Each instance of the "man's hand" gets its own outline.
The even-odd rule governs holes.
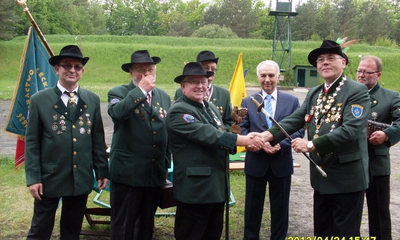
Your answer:
[[[156,81],[155,76],[151,75],[148,75],[146,76],[142,74],[142,77],[140,81],[139,82],[138,86],[144,90],[144,91],[149,92],[155,87],[155,83]]]
[[[273,140],[274,140],[274,138],[272,134],[268,131],[265,131],[261,133],[261,135],[263,138],[265,142],[269,142]]]
[[[43,184],[41,183],[35,183],[37,184],[33,184],[29,186],[29,190],[31,194],[35,199],[40,200],[41,200],[41,195],[43,195]]]
[[[377,131],[373,132],[368,140],[372,145],[379,145],[381,144],[386,140],[387,136],[385,132],[381,131]]]
[[[98,179],[97,182],[98,182],[97,185],[98,190],[103,190],[107,187],[108,181],[108,179],[106,178],[102,178],[104,179]]]
[[[294,151],[298,153],[309,152],[309,150],[307,146],[308,140],[300,138],[296,138],[291,141],[292,147],[294,150]]]
[[[246,145],[246,149],[249,151],[253,151],[254,152],[258,151],[264,146],[264,142],[263,138],[262,138],[260,133],[254,132],[252,132],[248,134],[247,137],[249,137],[248,141]]]
[[[281,148],[279,144],[277,144],[274,146],[273,146],[268,142],[266,142],[263,147],[263,150],[268,154],[274,154],[280,150]]]

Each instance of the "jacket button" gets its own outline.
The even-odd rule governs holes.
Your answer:
[[[78,140],[75,138],[73,138],[73,142],[76,142]]]
[[[73,155],[76,156],[77,154],[76,150],[75,152],[74,150]]]
[[[74,165],[73,168],[76,169],[77,167],[77,165]]]
[[[75,129],[77,127],[74,125],[72,125],[72,128]]]

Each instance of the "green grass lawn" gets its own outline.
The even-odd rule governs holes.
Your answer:
[[[256,67],[263,60],[272,59],[272,40],[244,39],[211,39],[176,37],[128,36],[102,36],[93,35],[89,36],[82,36],[82,43],[83,55],[91,57],[85,68],[86,70],[80,82],[81,85],[97,93],[103,102],[107,101],[106,97],[108,90],[115,86],[128,83],[130,79],[129,74],[121,70],[121,65],[130,61],[130,56],[134,51],[145,49],[149,50],[151,56],[159,56],[162,60],[157,66],[157,85],[172,94],[168,89],[175,89],[179,86],[172,80],[182,73],[184,62],[195,61],[197,55],[200,51],[207,50],[213,51],[219,59],[218,70],[215,80],[216,84],[227,88],[230,84],[239,54],[243,52],[243,69],[249,68],[246,78],[246,86],[257,86]],[[350,62],[345,71],[348,77],[355,79],[355,73],[361,55],[373,54],[382,58],[384,64],[382,77],[380,81],[385,87],[399,91],[400,86],[397,82],[398,62],[400,62],[400,48],[394,48],[370,46],[365,44],[353,44],[347,52]],[[0,100],[10,100],[13,96],[25,40],[25,35],[9,41],[0,41]],[[322,42],[308,41],[293,41],[292,45],[291,64],[292,69],[295,65],[310,65],[306,59],[310,51],[320,46]],[[76,44],[75,36],[67,35],[48,35],[46,39],[56,56],[62,47],[69,44]]]

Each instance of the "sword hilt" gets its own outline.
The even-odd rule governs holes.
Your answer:
[[[257,111],[258,113],[261,112],[261,109],[264,108],[264,102],[263,102],[260,104],[255,98],[251,96],[250,98],[257,107]]]

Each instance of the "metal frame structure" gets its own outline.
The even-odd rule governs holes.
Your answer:
[[[278,0],[276,2],[276,11],[270,11],[268,16],[275,16],[274,32],[273,47],[273,54],[272,59],[277,62],[280,67],[281,72],[285,72],[285,66],[289,71],[291,68],[291,29],[293,17],[299,14],[296,12],[292,12],[292,0],[281,2]],[[284,65],[284,60],[287,59],[287,65]]]

